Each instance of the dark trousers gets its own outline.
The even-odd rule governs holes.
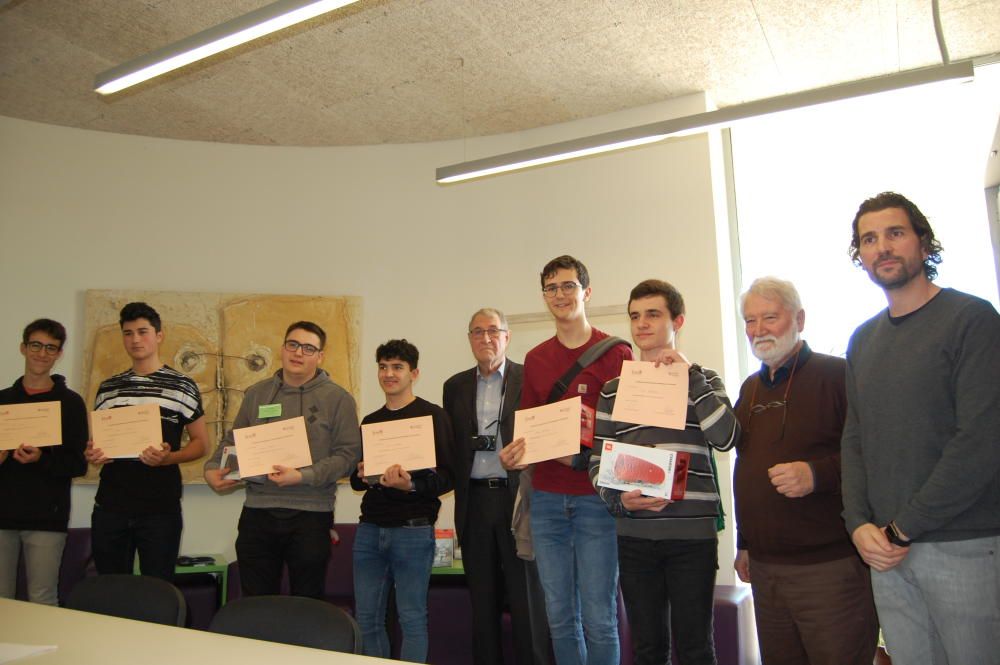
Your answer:
[[[501,634],[501,617],[505,602],[509,607],[512,624],[515,658],[518,665],[530,665],[534,662],[531,614],[529,605],[526,563],[517,557],[514,539],[511,532],[512,498],[507,488],[489,488],[474,485],[470,487],[467,525],[463,532],[462,551],[466,580],[470,591],[473,616],[473,653],[475,665],[504,665]],[[544,653],[548,653],[548,644],[545,638]]]
[[[279,594],[283,565],[288,567],[290,594],[297,596],[323,598],[327,566],[330,553],[330,532],[333,522],[333,512],[321,512],[280,509],[265,509],[244,507],[240,519],[235,547],[239,563],[242,593],[247,596]]]
[[[135,556],[138,552],[140,571],[144,575],[151,576],[172,582],[179,549],[183,523],[181,513],[142,515],[131,515],[107,511],[95,504],[92,514],[92,553],[98,574],[130,574],[134,572]]]
[[[694,540],[654,540],[619,537],[619,565],[621,586],[632,635],[634,665],[667,665],[670,661],[671,632],[680,665],[716,665],[713,638],[714,587],[717,569],[717,543],[716,539]]]

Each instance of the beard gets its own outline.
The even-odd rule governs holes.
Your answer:
[[[758,359],[769,366],[779,362],[790,355],[800,338],[799,333],[793,323],[787,332],[781,336],[767,335],[753,338],[751,346],[753,355]],[[760,345],[769,341],[770,345]]]
[[[880,287],[886,290],[891,290],[900,288],[904,286],[924,271],[923,262],[915,263],[897,256],[890,256],[879,259],[891,258],[899,262],[897,270],[886,273],[879,274],[877,267],[873,265],[868,272],[871,281]]]

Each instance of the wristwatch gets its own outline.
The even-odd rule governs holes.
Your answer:
[[[900,535],[894,521],[890,521],[885,528],[885,532],[889,542],[901,547],[909,547],[912,541],[903,539]]]

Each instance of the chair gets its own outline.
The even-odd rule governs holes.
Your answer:
[[[211,632],[346,653],[362,654],[362,645],[360,629],[354,619],[342,609],[327,602],[311,598],[278,595],[239,598],[228,603],[217,612],[209,627]]]
[[[76,584],[66,600],[66,608],[124,618],[180,627],[185,625],[187,609],[183,595],[175,586],[163,580],[153,577],[124,574],[108,574],[85,578]]]

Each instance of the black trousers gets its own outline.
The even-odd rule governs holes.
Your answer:
[[[98,574],[133,574],[135,554],[139,555],[140,572],[144,575],[156,577],[172,583],[180,542],[183,523],[181,512],[149,515],[131,515],[108,511],[95,504],[92,514],[92,552]]]
[[[462,553],[466,579],[471,595],[473,618],[473,653],[475,665],[503,665],[501,617],[505,605],[509,607],[512,624],[515,658],[518,665],[531,665],[536,662],[534,642],[540,642],[538,649],[545,657],[537,662],[549,662],[547,657],[549,650],[547,629],[540,635],[532,635],[532,610],[545,609],[540,597],[537,608],[529,606],[528,563],[518,558],[511,530],[512,507],[513,501],[507,489],[470,486],[468,520],[463,534]],[[540,622],[545,625],[544,613]]]
[[[330,531],[333,521],[333,513],[282,509],[265,509],[244,507],[239,522],[238,536],[235,545],[239,566],[241,585],[243,596],[279,594],[283,566],[287,565],[291,595],[322,598],[324,593],[326,572],[330,551]]]

